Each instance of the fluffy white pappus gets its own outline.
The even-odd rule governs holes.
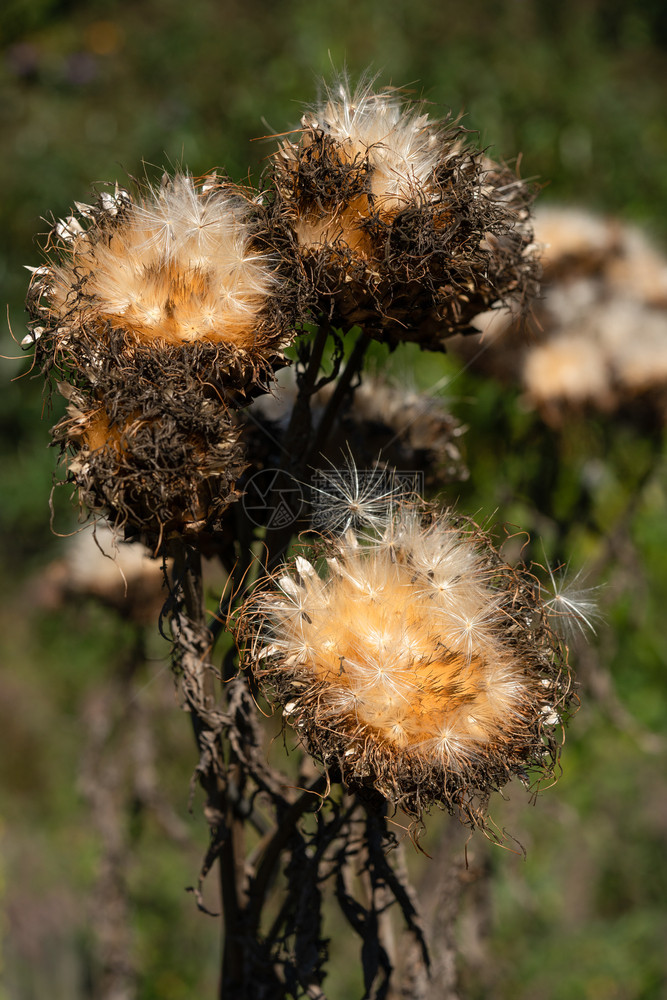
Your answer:
[[[285,690],[285,699],[302,721],[311,710],[329,735],[354,746],[354,739],[410,754],[427,765],[442,766],[454,773],[480,763],[505,746],[525,748],[529,733],[542,729],[557,712],[552,702],[547,716],[542,710],[549,693],[543,683],[546,662],[540,648],[528,655],[519,653],[515,633],[520,626],[513,571],[485,551],[483,537],[442,514],[428,522],[416,505],[403,504],[372,541],[367,532],[351,530],[326,538],[321,558],[313,563],[302,555],[277,578],[279,591],[260,589],[252,599],[249,621],[251,660],[258,673]]]
[[[366,534],[368,540],[374,537],[374,532],[383,532],[393,520],[399,504],[404,503],[415,490],[416,482],[413,474],[397,472],[377,464],[369,469],[359,469],[349,452],[340,465],[318,470],[312,478],[310,486],[310,501],[314,528],[333,534],[344,534],[351,528]]]
[[[422,104],[408,106],[399,91],[389,89],[379,94],[373,91],[373,82],[362,81],[353,93],[347,80],[344,76],[335,85],[325,88],[325,97],[321,103],[304,115],[302,122],[305,129],[322,131],[339,145],[340,155],[352,162],[367,159],[370,170],[370,190],[379,210],[389,212],[398,211],[414,200],[427,198],[433,187],[434,171],[443,158],[440,124],[424,113]]]
[[[568,576],[567,567],[555,570],[548,566],[549,584],[541,586],[543,602],[550,619],[559,633],[573,639],[578,632],[585,637],[587,633],[596,633],[596,626],[603,617],[598,605],[597,596],[601,588],[600,585],[586,588],[582,586],[582,570],[572,577]]]
[[[247,203],[238,195],[231,194],[213,179],[198,185],[189,174],[178,174],[132,199],[127,194],[107,209],[98,210],[86,227],[71,222],[59,232],[67,250],[63,263],[50,269],[49,310],[67,313],[70,323],[77,314],[82,327],[109,322],[116,328],[127,330],[146,340],[159,339],[173,343],[201,340],[227,343],[246,349],[254,344],[261,311],[276,284],[275,261],[251,248],[253,235]],[[83,214],[85,222],[94,209]]]

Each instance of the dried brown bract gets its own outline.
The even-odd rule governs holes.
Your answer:
[[[463,128],[429,118],[421,104],[409,105],[395,89],[376,94],[364,83],[352,95],[345,79],[327,92],[325,101],[304,115],[299,139],[284,141],[274,157],[273,171],[277,195],[275,209],[291,223],[321,307],[344,329],[357,323],[374,336],[393,344],[410,339],[429,349],[442,349],[445,337],[467,330],[473,316],[499,302],[522,302],[536,290],[537,269],[533,252],[529,210],[532,194],[514,173],[466,145]]]
[[[211,349],[188,351],[165,347],[158,361],[154,351],[134,351],[131,365],[114,367],[107,363],[99,373],[98,390],[94,393],[67,385],[60,388],[69,398],[68,414],[54,427],[53,438],[61,447],[69,478],[78,484],[81,503],[91,510],[107,513],[128,537],[138,535],[154,548],[173,531],[191,538],[216,531],[224,511],[238,496],[234,486],[247,464],[232,410],[213,394],[204,380],[204,359]]]

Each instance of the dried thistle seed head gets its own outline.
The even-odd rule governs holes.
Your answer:
[[[283,282],[279,279],[277,258],[266,252],[258,220],[259,208],[250,204],[237,189],[210,176],[199,183],[186,173],[164,178],[160,186],[141,188],[132,194],[117,187],[113,195],[104,191],[95,206],[78,205],[74,214],[54,227],[47,249],[47,264],[34,271],[28,301],[42,357],[49,353],[60,363],[84,341],[103,352],[110,331],[122,334],[129,349],[134,346],[209,344],[217,346],[218,367],[231,367],[238,381],[239,369],[265,367],[291,335],[290,319],[285,310]]]
[[[397,90],[376,93],[365,82],[352,94],[346,79],[326,91],[324,101],[304,115],[299,140],[283,142],[273,161],[277,212],[290,220],[322,309],[333,310],[336,323],[348,327],[356,323],[391,344],[410,339],[432,349],[442,348],[445,337],[468,329],[473,316],[497,302],[522,301],[536,290],[536,268],[529,214],[530,192],[513,173],[466,146],[460,126],[430,119],[421,103],[410,105]]]
[[[57,559],[48,564],[30,583],[30,598],[39,607],[54,610],[61,607],[68,601],[79,603],[82,598],[93,598],[113,609],[124,618],[145,626],[154,626],[165,600],[163,560],[153,558],[150,551],[142,544],[125,542],[105,521],[99,521],[91,528],[87,528],[68,536]]]
[[[331,440],[328,455],[332,456],[337,445],[339,454],[347,440],[354,440],[356,453],[360,462],[369,466],[378,461],[392,468],[420,473],[428,485],[467,480],[469,474],[460,447],[466,429],[449,411],[443,397],[420,392],[413,386],[391,382],[378,376],[365,376],[339,418]],[[324,404],[333,392],[332,385],[327,385],[320,394]]]
[[[537,780],[554,774],[562,741],[562,727],[573,692],[565,651],[549,627],[547,613],[534,578],[524,569],[507,566],[483,531],[446,513],[430,514],[422,507],[399,503],[397,514],[372,541],[367,530],[329,538],[314,557],[298,556],[250,599],[242,619],[246,666],[251,668],[270,700],[277,701],[308,750],[356,791],[371,787],[418,818],[431,803],[440,803],[474,826],[484,826],[488,795],[516,775]]]
[[[665,422],[667,410],[667,258],[642,232],[617,220],[600,217],[578,209],[554,206],[538,209],[535,215],[535,235],[540,249],[543,272],[542,292],[523,330],[512,312],[479,315],[474,322],[480,331],[477,337],[459,338],[450,346],[471,366],[511,384],[520,379],[527,401],[550,425],[561,426],[570,416],[595,409],[608,413],[620,409],[644,423],[649,416]]]
[[[419,392],[410,384],[389,381],[377,375],[364,374],[363,380],[342,404],[320,456],[313,457],[311,465],[326,472],[329,463],[337,464],[348,449],[348,441],[354,441],[355,456],[361,468],[374,466],[419,474],[428,486],[467,479],[469,475],[460,445],[466,430],[450,412],[443,397]],[[272,392],[257,397],[248,409],[244,438],[251,453],[261,455],[268,465],[278,462],[297,392],[294,368],[285,368],[278,373]],[[314,426],[318,425],[331,399],[336,383],[332,381],[311,396],[311,412]]]
[[[363,186],[363,193],[382,216],[390,216],[411,204],[435,194],[435,173],[442,156],[438,125],[430,121],[420,105],[408,106],[398,91],[387,90],[380,94],[374,93],[369,85],[363,83],[352,96],[347,81],[342,81],[327,91],[323,102],[302,117],[303,132],[302,145],[307,148],[317,142],[320,135],[329,142],[332,154],[342,170],[347,166],[357,166],[368,181]],[[294,145],[285,142],[281,149],[287,162],[297,155]]]
[[[208,396],[197,377],[184,367],[170,369],[168,378],[155,382],[135,365],[128,380],[125,369],[105,377],[104,394],[97,399],[70,386],[67,392],[70,401],[67,415],[53,429],[54,442],[59,443],[68,481],[77,484],[81,504],[89,510],[107,515],[129,537],[140,537],[154,552],[175,532],[201,542],[220,529],[220,518],[227,507],[239,497],[234,485],[248,464],[231,412],[215,397]]]

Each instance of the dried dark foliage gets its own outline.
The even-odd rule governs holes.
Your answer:
[[[81,367],[76,370],[77,387],[62,382],[60,390],[69,400],[68,414],[53,429],[53,440],[60,445],[69,481],[78,484],[81,503],[93,511],[106,512],[115,524],[125,529],[126,537],[139,536],[155,550],[164,537],[177,530],[187,535],[210,534],[220,530],[220,515],[238,496],[234,486],[247,464],[233,415],[230,395],[214,383],[218,351],[215,345],[171,346],[134,348],[128,356],[123,334],[109,333],[106,352],[94,369],[84,360],[91,348],[80,350]],[[91,373],[86,384],[80,371]]]

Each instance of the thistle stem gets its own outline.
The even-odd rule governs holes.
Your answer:
[[[288,446],[283,455],[281,470],[295,477],[300,482],[304,476],[312,428],[311,411],[311,398],[317,387],[319,373],[330,328],[328,321],[323,320],[315,337],[305,370],[299,378],[299,389],[285,437]],[[275,566],[285,552],[293,533],[294,525],[290,524],[282,527],[267,529],[265,539],[267,569]],[[273,496],[270,503],[278,502],[279,497]]]
[[[318,425],[314,441],[309,452],[309,459],[313,458],[319,454],[325,444],[340,406],[350,391],[351,382],[361,369],[365,355],[371,339],[365,331],[361,331],[355,343],[353,350],[329,400],[323,415]]]
[[[219,873],[223,920],[222,932],[223,940],[219,996],[223,996],[224,985],[230,975],[235,976],[240,970],[241,954],[228,931],[235,926],[239,906],[236,875],[235,844],[238,835],[225,794],[228,777],[220,739],[222,713],[216,705],[216,671],[210,659],[213,639],[207,627],[200,552],[180,539],[172,541],[173,568],[171,585],[172,607],[171,615],[174,640],[174,656],[182,676],[181,685],[190,714],[195,738],[200,757],[196,772],[207,797],[204,811],[211,829],[211,846],[218,845]]]

